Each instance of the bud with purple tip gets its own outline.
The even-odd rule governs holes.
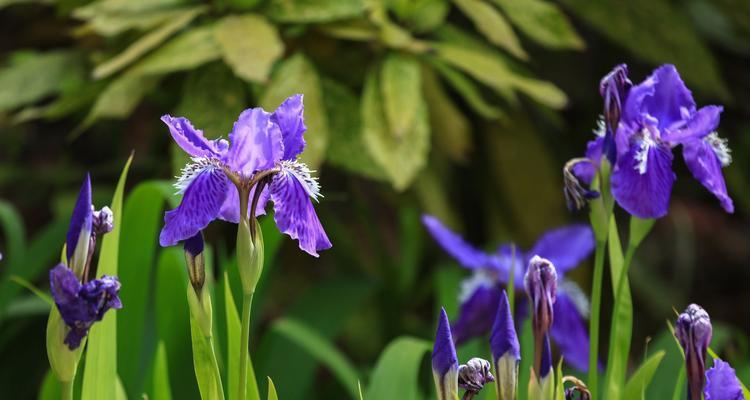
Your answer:
[[[557,278],[556,270],[551,261],[535,255],[530,261],[524,280],[524,284],[532,310],[532,324],[535,341],[535,352],[534,369],[540,377],[544,377],[542,369],[544,346],[544,342],[548,341],[547,336],[553,322],[553,308],[556,300]]]
[[[495,368],[497,392],[499,400],[514,400],[516,397],[516,393],[518,381],[518,371],[520,360],[520,347],[515,328],[508,300],[507,293],[503,291],[500,300],[497,313],[490,338],[490,344]]]
[[[432,370],[437,392],[437,396],[438,400],[456,400],[458,396],[458,361],[450,328],[450,323],[444,309],[441,309],[432,356]]]
[[[703,308],[695,304],[690,304],[678,318],[675,327],[675,334],[684,351],[685,356],[688,384],[688,400],[700,400],[702,394],[705,381],[705,364],[706,354],[712,335],[712,327],[709,315]]]

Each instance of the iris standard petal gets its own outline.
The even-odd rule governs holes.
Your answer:
[[[549,259],[555,266],[558,273],[563,273],[575,267],[585,259],[590,256],[594,249],[595,243],[593,232],[589,225],[577,224],[562,227],[551,230],[542,235],[529,253]]]
[[[681,126],[677,129],[673,129],[665,131],[661,138],[670,143],[675,144],[702,138],[714,131],[718,127],[720,120],[720,115],[724,108],[720,106],[706,106],[701,108],[696,112]]]
[[[271,117],[272,122],[276,123],[280,129],[284,147],[283,160],[294,160],[304,150],[305,142],[303,136],[307,128],[304,122],[304,107],[302,94],[296,94],[286,99],[274,112]]]
[[[722,150],[716,148],[711,144],[710,140],[721,140],[717,137],[695,139],[684,143],[683,148],[683,156],[688,168],[694,177],[706,188],[719,199],[721,206],[726,212],[733,213],[734,209],[733,201],[728,195],[726,186],[722,171],[722,162],[719,155]],[[728,157],[728,152],[723,154],[723,156]]]
[[[495,285],[485,285],[477,285],[474,289],[462,296],[460,309],[456,321],[452,327],[453,337],[456,344],[460,344],[475,337],[487,334],[493,326],[493,321],[492,316],[496,316],[501,294],[501,289]]]
[[[272,168],[276,162],[281,160],[284,150],[279,126],[271,121],[271,115],[260,108],[251,108],[242,112],[235,123],[229,136],[230,142],[230,147],[223,160],[233,170],[250,177],[255,171]]]
[[[604,137],[598,137],[588,142],[585,156],[593,162],[579,162],[574,165],[572,170],[576,177],[588,185],[590,185],[596,174],[596,169],[600,162],[603,153]]]
[[[589,336],[587,330],[586,323],[572,300],[567,293],[560,291],[557,296],[557,300],[554,305],[554,319],[551,331],[551,335],[558,347],[565,361],[578,370],[584,372],[588,372],[589,340]]]
[[[649,115],[658,120],[658,126],[660,130],[667,130],[676,123],[681,123],[687,115],[693,114],[696,110],[696,106],[690,91],[685,85],[674,65],[666,64],[656,69],[647,80],[647,82],[654,82],[654,89],[653,94],[644,98],[643,100],[641,112]]]
[[[672,187],[676,178],[671,166],[673,158],[671,150],[661,145],[653,144],[634,143],[628,152],[618,159],[616,168],[611,177],[612,192],[619,205],[631,214],[640,218],[658,218],[667,214]]]
[[[435,217],[430,215],[422,215],[422,222],[436,241],[440,244],[443,249],[452,256],[463,266],[470,269],[488,267],[492,264],[490,256],[484,252],[474,247],[457,234],[446,227]]]
[[[221,206],[225,199],[229,182],[221,169],[208,167],[194,176],[185,191],[181,203],[176,209],[166,212],[164,218],[165,224],[160,233],[160,246],[169,246],[174,245],[193,236],[203,229],[218,216]]]
[[[744,398],[741,384],[737,377],[734,369],[726,362],[717,358],[714,361],[714,366],[705,373],[706,379],[704,390],[704,400],[740,400]]]
[[[87,257],[88,239],[92,230],[93,211],[92,207],[91,190],[90,175],[87,173],[82,184],[80,191],[73,210],[66,239],[66,254],[69,265],[79,243],[86,248],[78,250],[82,257]]]
[[[311,199],[319,196],[317,183],[310,176],[306,167],[300,169],[302,164],[286,168],[282,168],[280,172],[274,176],[269,188],[271,199],[274,204],[274,218],[279,229],[284,233],[297,240],[301,249],[314,256],[318,256],[317,251],[327,249],[332,246],[315,212]]]
[[[229,144],[224,140],[209,140],[205,138],[202,131],[194,128],[189,120],[183,117],[173,117],[169,115],[165,115],[160,118],[168,127],[173,138],[178,145],[187,153],[192,157],[212,157],[219,158],[226,150]]]

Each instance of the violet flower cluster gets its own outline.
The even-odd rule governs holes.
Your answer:
[[[495,315],[503,289],[508,285],[512,269],[514,286],[519,291],[523,290],[524,278],[533,255],[538,255],[549,260],[556,268],[558,287],[556,299],[553,305],[555,318],[551,325],[550,334],[567,362],[576,369],[584,372],[588,370],[589,338],[585,321],[588,311],[588,301],[580,289],[574,283],[564,279],[564,274],[576,267],[593,252],[595,241],[591,228],[585,225],[571,225],[551,230],[542,235],[530,251],[513,250],[513,244],[503,244],[493,253],[487,253],[477,248],[446,227],[435,217],[425,215],[422,219],[425,226],[441,247],[458,261],[460,265],[472,271],[472,276],[463,282],[460,298],[461,306],[457,320],[452,327],[455,341],[459,344],[474,337],[487,334],[492,326],[493,321],[486,315]],[[517,314],[520,320],[528,315],[528,303],[518,295]]]
[[[667,214],[671,192],[676,178],[672,168],[674,148],[681,146],[684,160],[693,177],[697,180],[717,198],[725,211],[731,213],[735,210],[727,191],[722,169],[731,163],[731,154],[726,140],[719,137],[717,131],[723,107],[711,105],[698,108],[689,89],[685,85],[674,65],[664,65],[656,69],[649,77],[639,84],[633,85],[628,76],[628,69],[624,64],[618,66],[601,81],[600,91],[604,97],[604,121],[596,132],[597,137],[588,143],[586,151],[587,162],[578,162],[571,168],[576,176],[587,184],[591,183],[603,157],[613,164],[611,179],[611,191],[618,204],[632,215],[641,218],[660,218]],[[566,176],[566,198],[580,199],[588,193],[581,190]],[[579,206],[582,201],[571,201]]]

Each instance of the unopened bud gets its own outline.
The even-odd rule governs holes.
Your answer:
[[[184,242],[185,257],[187,266],[189,280],[198,298],[200,298],[205,281],[205,269],[204,246],[203,238],[201,232],[198,233]]]
[[[705,378],[705,362],[706,354],[712,335],[712,325],[708,313],[701,307],[695,304],[690,304],[683,313],[679,315],[675,328],[675,334],[683,349],[685,356],[688,384],[688,394],[690,399],[701,399]]]
[[[237,259],[240,277],[242,282],[243,290],[245,294],[253,293],[262,273],[264,258],[264,248],[262,232],[256,220],[249,222],[255,224],[255,237],[254,239],[247,219],[241,219],[238,225],[237,242]]]
[[[489,361],[479,358],[472,358],[465,364],[459,366],[458,373],[458,386],[475,394],[479,393],[485,384],[496,381],[491,372],[491,367]]]
[[[93,217],[92,224],[93,232],[97,235],[102,235],[108,233],[112,231],[114,227],[114,216],[112,210],[107,206],[102,207],[102,209],[98,211],[93,210],[93,204],[92,206],[92,213]]]

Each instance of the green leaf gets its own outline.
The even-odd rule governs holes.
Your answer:
[[[148,75],[157,75],[186,70],[190,70],[208,62],[218,59],[221,55],[220,48],[214,37],[214,28],[211,24],[184,31],[141,60],[125,73]]]
[[[105,314],[103,319],[92,326],[88,335],[88,339],[83,379],[82,400],[106,398],[116,391],[118,383],[117,368],[117,310],[112,310]],[[98,265],[96,270],[99,275],[118,276],[118,256],[121,226],[123,220],[122,216],[124,187],[133,156],[131,155],[126,162],[114,193],[110,207],[114,216],[114,229],[104,237],[101,246]]]
[[[100,94],[86,118],[79,129],[83,129],[89,126],[98,119],[105,118],[122,119],[130,115],[146,93],[150,91],[158,82],[158,77],[144,76],[126,73],[118,77],[107,86],[104,91]]]
[[[416,124],[416,117],[421,101],[421,74],[420,67],[416,59],[412,56],[400,53],[389,53],[382,64],[380,72],[380,87],[383,100],[385,113],[390,131],[396,138],[401,139]]]
[[[49,96],[57,94],[66,86],[82,81],[84,73],[82,60],[79,54],[66,51],[52,51],[44,53],[26,52],[15,52],[9,58],[8,64],[0,70],[0,112],[8,111],[23,106],[32,104]]]
[[[238,391],[240,364],[239,355],[235,350],[240,348],[241,338],[241,320],[237,310],[229,283],[228,275],[224,273],[224,294],[226,315],[227,331],[228,367],[228,392],[233,397]],[[259,400],[260,396],[251,356],[248,357],[246,400]]]
[[[359,379],[356,373],[356,369],[346,357],[332,344],[324,337],[319,334],[303,323],[291,318],[282,318],[274,323],[271,329],[294,342],[307,351],[316,359],[325,364],[338,379],[341,384],[346,388],[352,398],[356,399],[358,395],[358,391],[356,385]]]
[[[269,376],[268,379],[268,400],[278,400],[278,396],[276,390],[276,389],[272,380]]]
[[[483,117],[489,119],[495,119],[500,117],[504,114],[500,109],[486,101],[475,84],[471,80],[461,73],[450,67],[444,63],[432,59],[430,63],[435,69],[446,81],[467,103],[474,111]]]
[[[165,343],[160,341],[157,346],[156,353],[152,368],[152,393],[149,399],[158,400],[171,400],[172,396],[170,387],[168,363]]]
[[[270,0],[265,13],[273,20],[285,23],[318,23],[331,21],[360,16],[364,13],[364,4],[363,0]]]
[[[424,340],[410,337],[401,337],[392,341],[385,349],[379,358],[372,375],[368,388],[366,398],[370,400],[417,399],[419,395],[419,388],[418,379],[420,366],[423,358],[431,349],[431,343]]]
[[[726,100],[730,95],[726,85],[721,76],[721,72],[710,50],[694,30],[694,25],[677,5],[665,0],[640,0],[609,2],[593,2],[585,0],[563,0],[562,2],[577,16],[617,44],[627,49],[634,55],[653,64],[674,63],[687,83],[706,93],[718,96]]]
[[[667,352],[663,351],[659,351],[645,360],[628,381],[625,387],[623,397],[624,400],[638,400],[645,399],[645,392],[662,360]]]
[[[30,291],[38,298],[42,300],[50,306],[54,305],[52,298],[46,293],[36,287],[30,282],[21,277],[16,275],[12,275],[8,278],[13,282],[14,282]]]
[[[135,11],[114,11],[88,12],[86,5],[85,7],[74,10],[72,15],[79,19],[86,20],[85,24],[75,32],[88,33],[92,31],[102,36],[109,37],[115,36],[130,30],[144,31],[165,23],[178,17],[190,8],[163,9],[161,8]]]
[[[429,111],[430,123],[438,149],[455,162],[466,162],[473,147],[470,122],[453,102],[449,94],[445,90],[432,68],[425,67],[422,74],[423,80],[423,92]]]
[[[190,119],[194,126],[203,131],[205,136],[212,139],[227,135],[231,130],[237,117],[247,106],[247,102],[243,85],[223,63],[214,62],[190,73],[185,81],[180,102],[175,111],[176,115],[184,116]]]
[[[414,33],[426,33],[431,31],[443,24],[450,10],[450,4],[448,0],[389,0],[386,3],[397,17]]]
[[[330,164],[367,177],[380,180],[385,180],[385,176],[367,150],[362,133],[362,125],[360,111],[360,99],[349,88],[338,82],[327,79],[323,81],[324,98],[330,129],[330,141],[325,158]]]
[[[387,176],[396,190],[402,191],[409,187],[426,163],[430,145],[430,129],[424,100],[420,97],[413,127],[401,137],[397,137],[390,132],[383,108],[383,102],[379,92],[378,78],[375,73],[371,72],[366,79],[363,95],[361,113],[363,124],[363,136],[370,154]]]
[[[313,169],[322,164],[328,144],[329,130],[320,78],[314,65],[300,52],[285,60],[274,74],[270,82],[263,93],[259,105],[268,110],[272,110],[279,106],[287,97],[299,93],[304,95],[305,110],[304,114],[307,130],[304,135],[306,146],[300,158]]]
[[[148,33],[132,43],[125,50],[114,57],[97,66],[93,72],[93,78],[98,79],[107,77],[121,70],[136,61],[145,54],[158,46],[168,38],[191,22],[196,17],[200,14],[205,11],[206,7],[194,7],[182,11],[178,14],[173,16],[161,26]]]
[[[478,31],[482,33],[490,42],[506,50],[511,54],[521,59],[528,60],[528,55],[522,47],[512,28],[503,15],[491,5],[482,0],[453,0],[457,6],[468,18],[472,20]]]
[[[193,311],[190,311],[190,317],[191,337],[193,361],[194,370],[200,393],[203,399],[224,400],[224,393],[212,339],[210,332],[206,336],[200,326],[200,322],[196,319]],[[211,309],[210,297],[207,291],[203,291],[203,299],[209,314]],[[193,291],[191,286],[187,291]],[[195,294],[189,292],[188,296]]]
[[[284,51],[284,45],[275,26],[270,23],[262,16],[254,14],[245,14],[224,17],[216,23],[215,34],[216,41],[220,48],[225,61],[239,77],[251,82],[266,82],[273,65],[281,56]]]
[[[579,50],[584,48],[584,43],[566,17],[557,6],[550,2],[543,0],[492,0],[501,7],[513,24],[531,39],[544,46],[554,49],[575,49]]]
[[[45,375],[39,393],[38,400],[59,400],[61,397],[61,391],[60,384],[51,369]]]

